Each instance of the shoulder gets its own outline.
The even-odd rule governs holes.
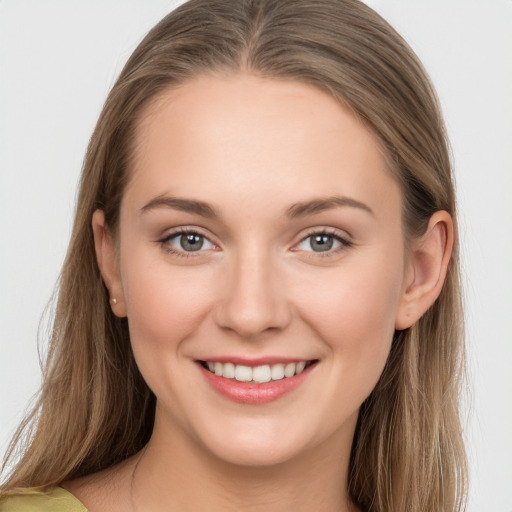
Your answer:
[[[20,494],[9,497],[0,503],[0,512],[87,512],[85,506],[74,496],[71,493],[60,487],[56,487],[45,492],[41,492],[26,494]]]

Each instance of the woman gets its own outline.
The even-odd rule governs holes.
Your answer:
[[[72,239],[62,275],[52,340],[40,401],[13,441],[11,454],[28,432],[25,452],[2,488],[3,510],[42,510],[62,504],[65,510],[191,510],[456,511],[464,507],[465,463],[458,416],[458,387],[463,363],[455,204],[444,128],[434,92],[418,60],[396,32],[368,7],[356,1],[190,1],[164,18],[135,50],[107,99],[86,155]]]

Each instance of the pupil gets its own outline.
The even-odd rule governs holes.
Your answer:
[[[185,234],[181,236],[180,243],[183,249],[187,251],[196,251],[202,248],[203,242],[203,237],[197,234]]]
[[[327,251],[331,249],[333,245],[333,236],[322,234],[324,235],[317,235],[312,238],[311,245],[312,249],[318,252]]]

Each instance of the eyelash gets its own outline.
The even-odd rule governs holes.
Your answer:
[[[331,257],[337,255],[339,252],[352,247],[353,243],[346,238],[342,237],[333,229],[318,229],[308,232],[295,246],[302,244],[309,238],[314,236],[325,235],[331,237],[342,245],[334,249],[323,252],[311,251],[302,251],[309,254],[305,257],[322,258]],[[158,242],[166,252],[181,258],[191,258],[199,256],[194,252],[204,252],[200,250],[196,251],[182,251],[174,249],[169,243],[169,241],[177,237],[185,235],[197,235],[206,239],[210,243],[215,246],[206,235],[195,229],[180,229],[167,235],[158,241]]]
[[[332,229],[325,228],[323,229],[314,229],[309,232],[303,237],[301,239],[298,245],[302,243],[311,237],[321,235],[326,235],[333,238],[334,240],[339,242],[340,246],[334,249],[323,252],[307,251],[303,251],[306,253],[306,257],[317,258],[327,258],[331,257],[336,256],[342,251],[347,249],[353,246],[353,242],[339,235],[336,230]]]
[[[196,229],[192,229],[182,228],[167,235],[163,238],[157,241],[162,247],[165,251],[175,256],[182,258],[191,258],[199,256],[193,253],[198,252],[204,252],[202,251],[183,251],[177,250],[169,244],[169,241],[177,237],[185,235],[197,235],[209,241],[212,245],[216,246],[208,237]]]

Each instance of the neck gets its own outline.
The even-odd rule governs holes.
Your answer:
[[[337,432],[321,444],[310,448],[291,460],[265,466],[243,466],[227,462],[217,457],[176,429],[169,434],[168,426],[157,420],[152,438],[134,468],[131,488],[134,510],[179,510],[183,511],[208,510],[212,512],[222,512],[243,510],[249,512],[263,512],[284,511],[303,512],[320,509],[325,512],[351,512],[356,510],[350,503],[347,492],[348,470],[351,444],[355,425],[346,432]]]

